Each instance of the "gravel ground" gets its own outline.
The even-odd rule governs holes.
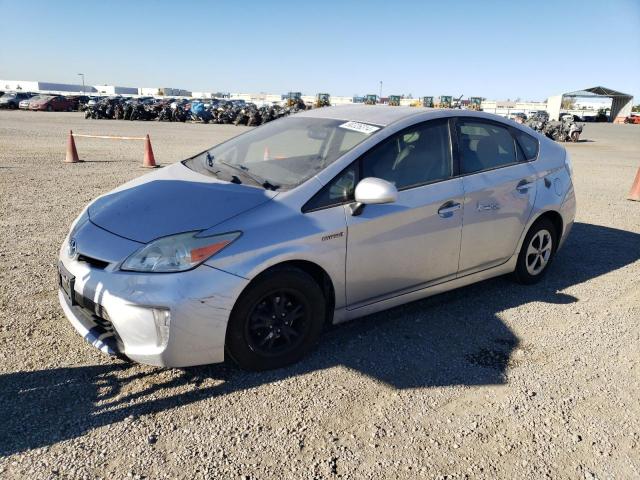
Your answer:
[[[241,132],[243,127],[84,120],[80,114],[18,112],[0,112],[0,473],[1,478],[219,478],[272,479],[295,478],[640,478],[640,203],[625,200],[637,167],[640,148],[640,126],[587,124],[581,143],[566,145],[573,157],[578,204],[577,224],[544,282],[527,288],[499,278],[394,309],[329,330],[311,356],[291,368],[257,374],[242,372],[229,365],[166,370],[114,361],[84,343],[64,317],[56,298],[55,269],[58,249],[72,220],[89,200],[142,173],[143,142],[77,139],[82,164],[63,165],[68,129],[81,133],[136,135],[150,133],[157,161],[167,165]]]

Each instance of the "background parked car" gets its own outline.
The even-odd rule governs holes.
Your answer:
[[[0,108],[13,109],[17,109],[21,101],[30,98],[34,95],[32,93],[18,92],[7,92],[0,97]]]
[[[63,96],[59,95],[46,96],[42,96],[36,100],[29,101],[29,109],[39,111],[72,111],[73,109],[74,102]]]
[[[73,110],[75,111],[82,110],[89,100],[90,97],[85,95],[71,95],[66,97],[68,100],[72,102]]]
[[[576,122],[583,122],[584,120],[583,118],[577,115],[568,113],[563,113],[561,114],[560,115],[560,120],[561,120],[566,117],[570,117],[570,119]]]
[[[32,96],[24,99],[19,102],[19,108],[24,110],[28,110],[29,108],[30,102],[34,100],[38,99],[43,96],[41,95],[34,95]]]
[[[101,98],[99,97],[91,96],[93,97],[89,97],[88,101],[86,102],[85,106],[89,107],[93,107],[94,106],[99,102]]]

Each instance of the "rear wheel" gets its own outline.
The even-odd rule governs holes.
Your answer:
[[[555,227],[551,221],[545,218],[543,218],[534,223],[526,236],[519,254],[515,272],[515,277],[517,281],[523,284],[532,284],[536,283],[543,277],[552,261],[557,248],[557,233]]]
[[[265,370],[282,367],[294,363],[304,356],[316,342],[322,330],[325,314],[325,299],[319,286],[307,273],[294,268],[286,268],[268,272],[260,277],[245,290],[238,300],[232,312],[227,331],[225,346],[228,354],[241,368],[249,370]]]

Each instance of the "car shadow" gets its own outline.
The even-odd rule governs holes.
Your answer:
[[[489,385],[506,383],[508,369],[518,364],[511,354],[521,342],[499,317],[504,310],[534,302],[564,304],[578,301],[561,291],[640,260],[640,234],[591,224],[577,223],[545,279],[534,286],[522,286],[500,277],[372,315],[328,330],[315,351],[301,362],[288,368],[260,373],[243,372],[230,365],[224,364],[184,369],[159,369],[128,364],[118,361],[105,365],[60,368],[0,375],[0,417],[4,420],[0,432],[0,455],[8,455],[78,437],[98,427],[216,397],[316,371],[339,366],[349,368],[396,389],[460,385]],[[531,338],[525,344],[535,344],[536,339]]]

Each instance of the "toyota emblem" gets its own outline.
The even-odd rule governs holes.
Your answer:
[[[72,258],[76,255],[77,251],[77,246],[76,239],[72,237],[69,241],[68,246],[68,250],[67,252],[69,257]]]

